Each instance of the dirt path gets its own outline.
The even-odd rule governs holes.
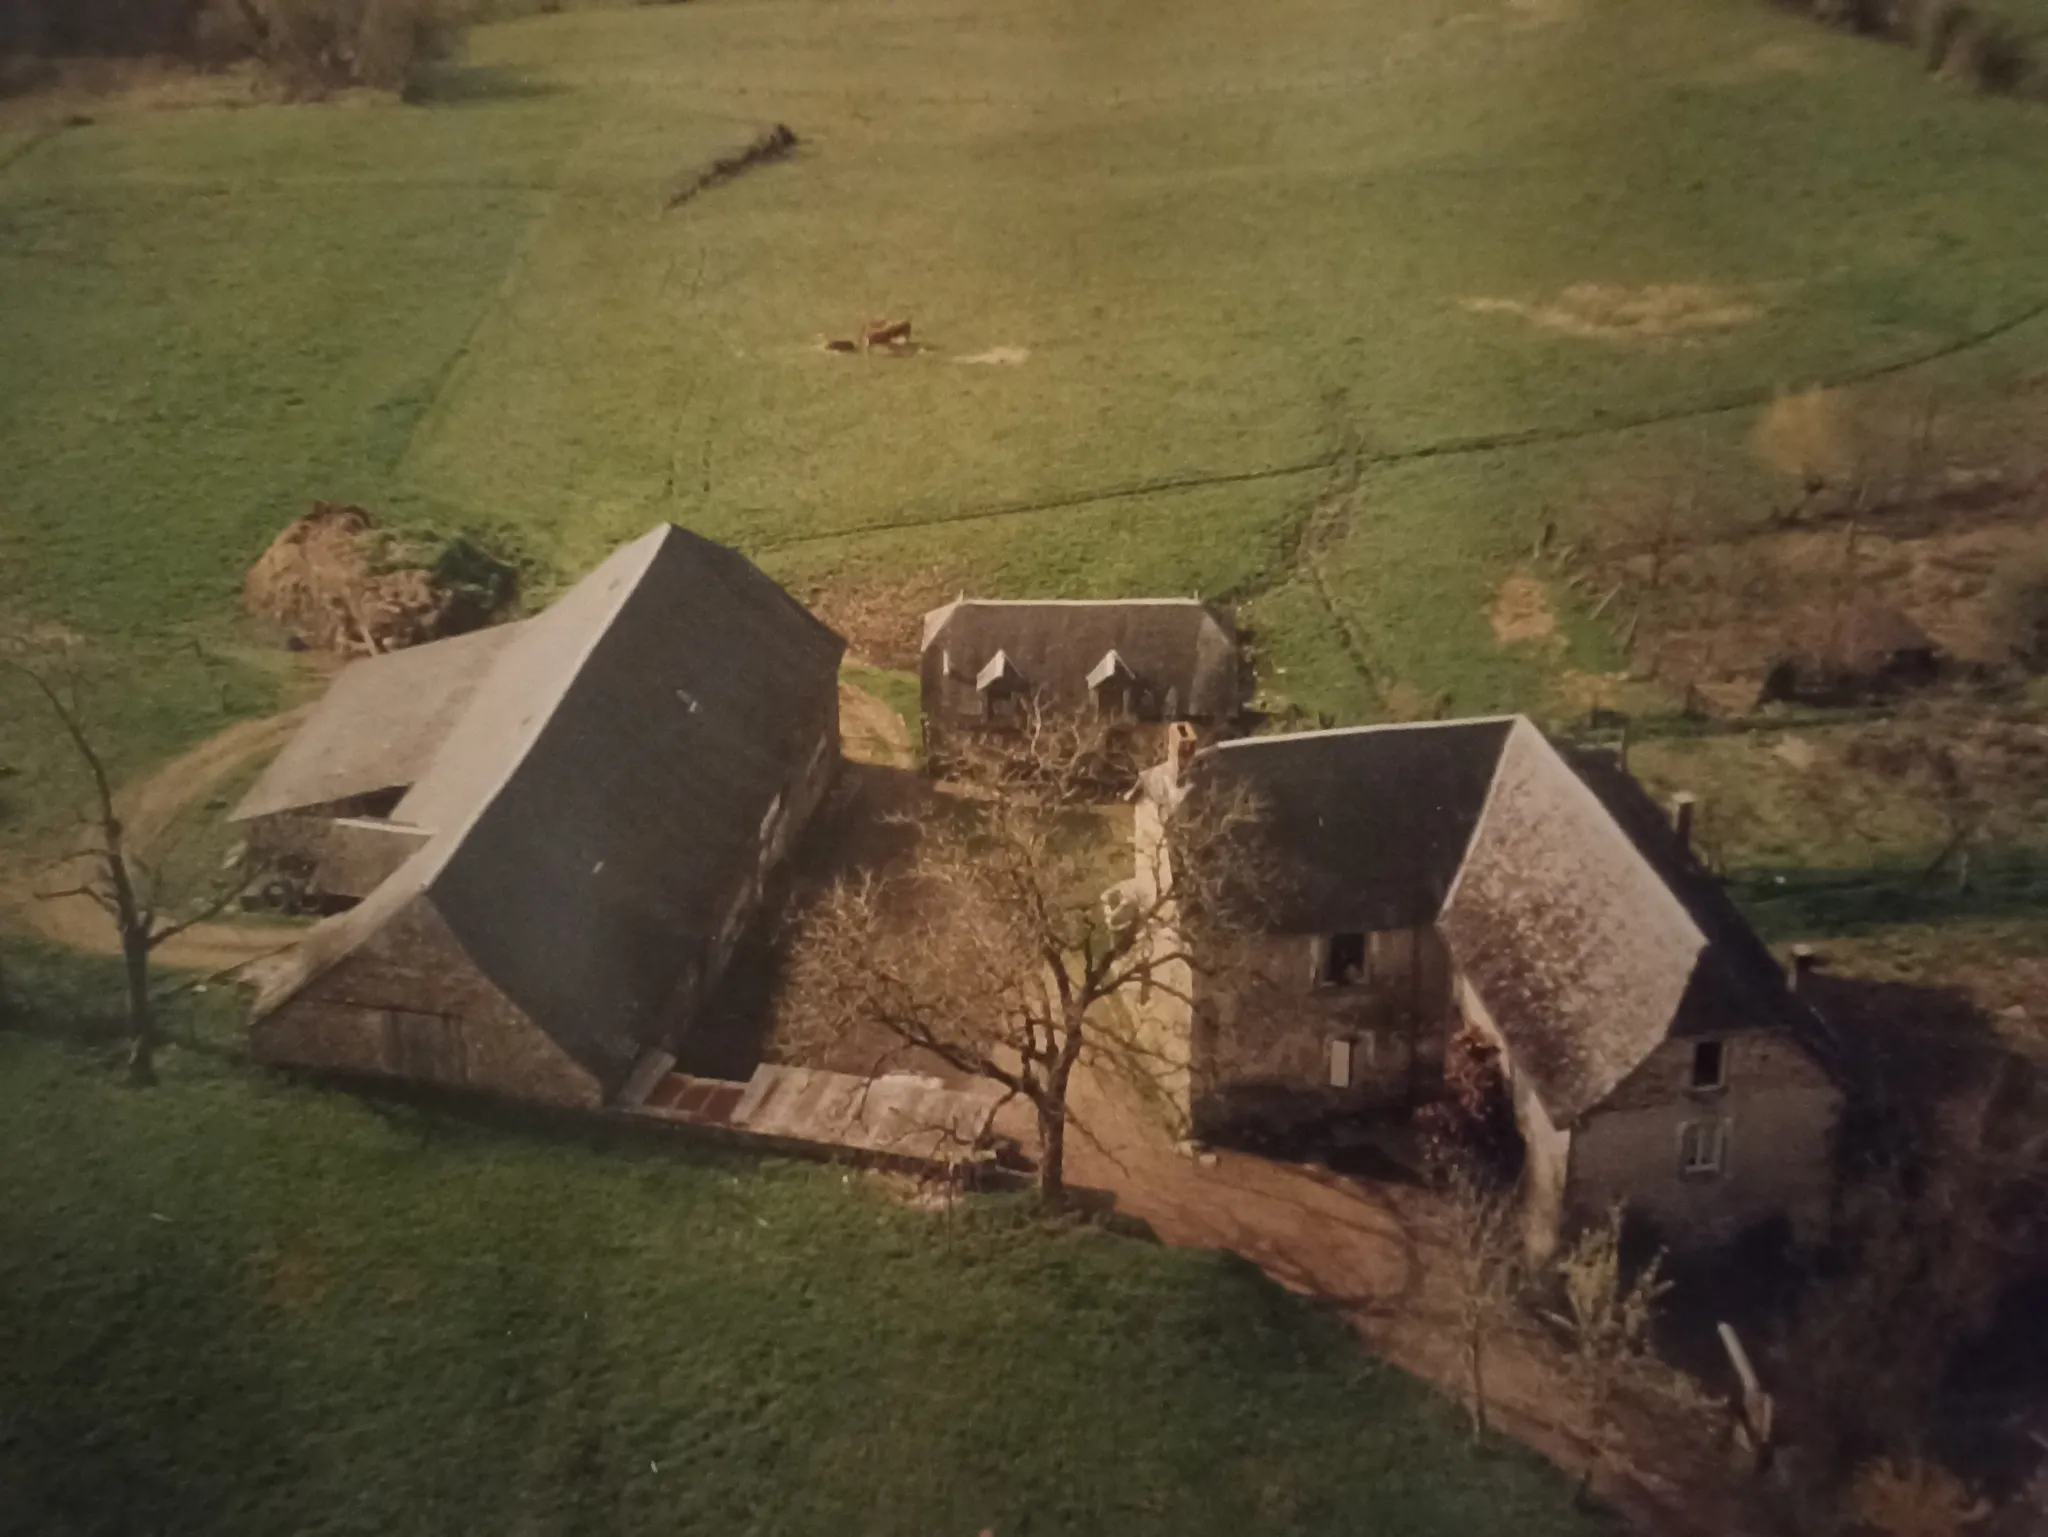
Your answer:
[[[908,729],[902,717],[872,693],[841,680],[839,685],[840,725],[843,753],[850,761],[894,768],[914,768],[915,754]]]
[[[1119,1211],[1143,1220],[1168,1244],[1230,1250],[1256,1263],[1284,1287],[1337,1306],[1377,1353],[1463,1402],[1465,1383],[1456,1345],[1447,1251],[1426,1193],[1406,1187],[1346,1178],[1321,1169],[1221,1151],[1202,1164],[1176,1151],[1156,1122],[1124,1092],[1090,1079],[1076,1088],[1075,1112],[1092,1136],[1069,1136],[1069,1178],[1074,1185],[1111,1192]],[[1596,1492],[1640,1530],[1664,1537],[1762,1537],[1776,1528],[1716,1458],[1713,1428],[1694,1421],[1670,1425],[1646,1415],[1631,1422],[1619,1467],[1595,1480]],[[1586,1466],[1588,1445],[1554,1345],[1534,1333],[1490,1344],[1487,1371],[1493,1424],[1578,1477]]]
[[[279,751],[311,712],[307,705],[279,715],[237,723],[151,773],[121,788],[116,797],[132,850],[143,856],[168,833],[182,812],[211,795],[245,765]],[[118,935],[111,919],[87,896],[41,898],[36,892],[65,890],[79,885],[84,873],[80,863],[40,866],[32,859],[20,870],[0,871],[0,916],[11,916],[42,939],[89,953],[118,954]],[[295,943],[301,931],[270,925],[219,922],[200,925],[161,946],[156,958],[169,967],[213,973],[245,966],[277,954]],[[840,684],[841,730],[847,756],[857,762],[907,769],[915,761],[904,720],[873,694],[844,683]]]
[[[116,800],[132,850],[143,856],[164,837],[184,809],[206,798],[250,761],[276,752],[306,718],[306,708],[238,723],[117,792]],[[39,867],[32,860],[25,869],[0,875],[0,914],[10,915],[40,937],[66,947],[99,954],[119,954],[118,934],[110,917],[87,896],[39,897],[36,893],[77,887],[86,873],[82,860]],[[221,922],[200,925],[161,946],[156,959],[171,967],[212,973],[247,965],[289,947],[297,938],[296,930]]]

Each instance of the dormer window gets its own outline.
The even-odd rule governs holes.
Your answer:
[[[990,720],[1014,720],[1018,712],[1018,704],[1023,688],[1023,680],[1004,650],[998,650],[982,668],[976,678],[976,688],[982,702],[982,714]]]
[[[1106,718],[1125,719],[1132,715],[1136,692],[1136,675],[1114,648],[1104,654],[1087,676],[1086,681],[1096,711]]]

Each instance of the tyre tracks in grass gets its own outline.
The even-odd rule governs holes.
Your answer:
[[[1045,514],[1158,495],[1272,481],[1327,472],[1354,459],[1353,449],[1341,446],[1299,460],[1251,469],[1188,473],[1093,488],[1041,498],[998,502],[924,517],[890,518],[761,541],[750,546],[751,553],[766,554],[899,532]],[[1777,396],[1783,385],[1755,386],[1703,403],[1663,411],[1635,413],[1567,426],[1511,429],[1490,433],[1456,435],[1408,447],[1358,451],[1354,462],[1364,471],[1613,436],[1761,408]],[[1999,322],[1940,345],[1863,368],[1815,378],[1809,387],[1824,389],[1850,388],[1940,362],[1993,343],[2048,315],[2048,297]]]
[[[1301,520],[1290,557],[1270,580],[1237,595],[1249,600],[1296,581],[1304,582],[1328,618],[1350,665],[1376,697],[1385,701],[1387,680],[1373,662],[1370,645],[1336,601],[1322,559],[1349,530],[1363,476],[1380,469],[1616,436],[1758,409],[1768,404],[1784,386],[1752,386],[1696,405],[1613,417],[1562,427],[1539,427],[1452,436],[1403,448],[1363,449],[1351,442],[1299,460],[1257,468],[1160,477],[1041,498],[994,503],[935,516],[887,519],[760,542],[750,552],[759,555],[903,532],[1050,514],[1181,492],[1263,483],[1344,470],[1348,485],[1320,498]],[[1945,342],[1872,365],[1819,377],[1812,388],[1851,389],[1942,362],[1990,345],[2048,316],[2046,297],[1994,323]]]

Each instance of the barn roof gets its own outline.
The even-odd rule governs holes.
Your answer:
[[[300,963],[268,986],[258,1008],[268,1011],[360,944],[413,895],[429,900],[479,970],[536,1024],[610,1088],[616,1088],[642,1050],[661,1041],[671,997],[758,868],[758,832],[781,787],[813,748],[820,715],[834,708],[842,641],[740,554],[667,525],[615,552],[508,644],[394,817],[434,829],[434,837],[360,907],[315,929]]]
[[[943,649],[956,676],[973,679],[999,651],[1005,654],[1022,684],[1069,703],[1085,701],[1089,677],[1112,651],[1139,682],[1163,695],[1169,688],[1177,694],[1182,714],[1229,717],[1240,705],[1238,645],[1231,619],[1194,598],[1011,601],[962,598],[925,615],[921,650]]]
[[[515,623],[355,661],[339,674],[304,724],[230,815],[233,822],[328,805],[377,792],[408,789],[424,774],[486,674],[523,627]]]
[[[1286,876],[1271,925],[1280,932],[1335,933],[1437,924],[1457,965],[1555,1119],[1567,1123],[1606,1098],[1659,1044],[1675,1036],[1740,1027],[1783,1028],[1814,1044],[1777,965],[1724,892],[1681,845],[1658,807],[1612,759],[1569,758],[1522,716],[1248,738],[1209,749],[1195,760],[1192,786],[1226,776],[1254,792]]]

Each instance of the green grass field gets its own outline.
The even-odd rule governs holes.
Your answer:
[[[1457,1407],[1365,1353],[1347,1330],[1227,1255],[1175,1251],[1093,1228],[1050,1230],[1011,1200],[990,1198],[949,1216],[912,1212],[838,1170],[712,1155],[666,1140],[500,1124],[285,1085],[183,1050],[159,1089],[135,1092],[71,1047],[0,1032],[0,1530],[56,1537],[111,1534],[778,1533],[1180,1533],[1583,1534],[1611,1528],[1574,1508],[1568,1478],[1515,1447],[1467,1448]]]
[[[2048,347],[2036,195],[2048,163],[2038,107],[1962,96],[1923,77],[1913,59],[1742,0],[1395,0],[1391,4],[1029,0],[705,0],[686,6],[575,10],[480,28],[437,104],[160,112],[122,109],[0,155],[0,611],[79,632],[112,674],[95,703],[127,768],[276,698],[292,679],[236,638],[236,580],[266,539],[314,498],[356,498],[410,527],[486,532],[527,561],[544,589],[661,517],[739,544],[799,588],[973,587],[1015,594],[1196,591],[1241,601],[1260,632],[1269,693],[1350,720],[1440,699],[1452,709],[1549,708],[1558,673],[1613,664],[1612,637],[1566,612],[1560,644],[1532,651],[1496,641],[1484,609],[1531,536],[1654,421],[1698,419],[1724,476],[1754,475],[1742,445],[1750,415],[1780,387],[1892,368],[2006,328],[2001,367],[2035,368]],[[665,212],[669,184],[776,120],[803,136],[800,155]],[[48,819],[58,767],[35,732],[9,719],[0,734],[14,832]],[[929,351],[908,359],[831,357],[816,344],[873,314],[911,315]],[[1615,298],[1680,284],[1688,313],[1643,325],[1574,312],[1578,284]],[[1353,496],[1328,497],[1337,463],[1363,465]],[[1946,366],[1976,381],[1973,350]]]
[[[1635,487],[1682,459],[1734,516],[1762,516],[1775,488],[1749,446],[1757,415],[1781,389],[1882,377],[1989,404],[2048,365],[2043,108],[1948,90],[1911,57],[1745,0],[694,0],[685,6],[584,6],[483,27],[431,102],[159,111],[116,99],[56,132],[0,115],[0,628],[73,645],[93,727],[123,777],[310,688],[311,675],[239,622],[243,570],[313,499],[361,501],[404,530],[478,535],[523,563],[535,601],[661,518],[739,545],[803,595],[898,619],[958,589],[1018,596],[1196,592],[1237,602],[1253,628],[1266,699],[1347,722],[1436,710],[1565,712],[1622,651],[1588,599],[1551,583],[1554,630],[1537,642],[1501,638],[1488,610],[1545,525],[1591,540],[1637,513]],[[0,1532],[176,1532],[1566,1532],[1584,1530],[1556,1477],[1507,1452],[1465,1453],[1453,1411],[1233,1261],[1037,1227],[998,1203],[948,1225],[829,1174],[489,1126],[286,1087],[181,1051],[161,1092],[127,1093],[66,1047],[0,1035]],[[1815,777],[1802,799],[1753,793],[1772,743],[1678,740],[1640,750],[1647,778],[1702,786],[1774,937],[1851,922],[1900,957],[1930,948],[1886,890],[1770,885],[1780,867],[1829,875],[1911,858],[1937,829]],[[0,860],[48,837],[79,790],[63,746],[23,693],[0,685]],[[802,136],[798,155],[665,210],[671,185],[779,121]],[[2039,882],[1951,906],[1987,948],[2040,950]],[[918,356],[841,358],[818,344],[877,315],[915,320]]]

